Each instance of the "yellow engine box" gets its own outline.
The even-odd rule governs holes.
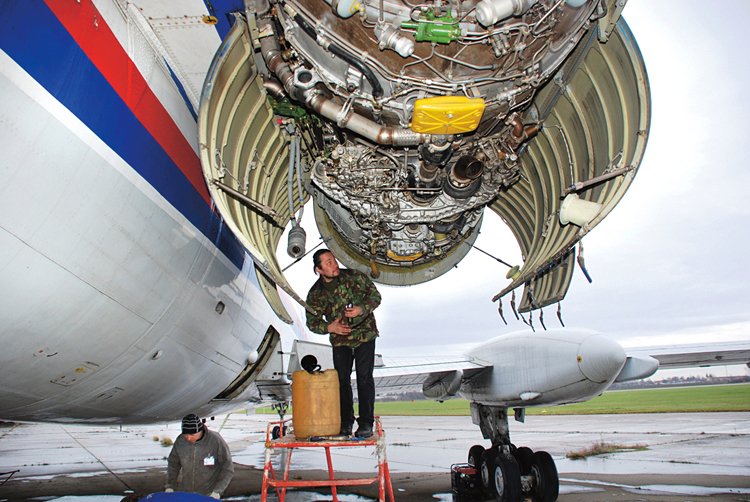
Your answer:
[[[341,427],[338,374],[335,369],[329,369],[322,372],[316,372],[310,373],[303,370],[297,371],[292,374],[292,420],[295,437],[303,439],[313,436],[325,436],[338,435]]]
[[[482,98],[470,98],[463,96],[439,96],[430,98],[419,99],[415,101],[412,121],[410,126],[413,131],[420,133],[444,135],[468,132],[475,130],[481,121],[486,104]]]

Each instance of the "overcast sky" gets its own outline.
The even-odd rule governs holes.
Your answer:
[[[585,259],[594,283],[588,284],[578,268],[561,309],[565,326],[594,329],[629,344],[652,345],[750,339],[749,205],[750,193],[750,66],[746,53],[750,38],[746,22],[750,13],[750,1],[721,1],[721,12],[712,12],[705,2],[669,0],[629,0],[623,14],[640,46],[649,76],[652,101],[652,123],[645,157],[631,187],[614,211],[584,239]],[[454,270],[424,285],[402,288],[379,286],[384,300],[376,313],[381,333],[378,352],[389,353],[420,345],[425,352],[449,344],[481,342],[501,334],[528,328],[514,318],[506,299],[504,325],[490,299],[506,285],[506,267],[474,250]],[[508,262],[521,264],[517,244],[502,222],[488,211],[476,245]],[[287,272],[290,282],[303,297],[315,279],[309,256]],[[546,327],[559,327],[555,307],[543,309]],[[314,224],[306,224],[309,250],[320,241]],[[292,261],[281,251],[279,256],[283,266]],[[537,312],[534,324],[539,327]]]

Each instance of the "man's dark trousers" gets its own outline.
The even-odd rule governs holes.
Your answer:
[[[361,344],[356,347],[333,346],[333,362],[338,374],[340,395],[341,429],[351,428],[354,424],[353,401],[351,382],[352,363],[356,364],[359,412],[358,422],[360,426],[372,426],[374,421],[374,411],[375,389],[373,374],[375,355],[375,339]]]

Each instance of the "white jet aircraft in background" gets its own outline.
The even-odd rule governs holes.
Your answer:
[[[490,446],[475,445],[468,452],[468,462],[478,468],[485,493],[500,501],[521,500],[522,493],[537,501],[552,501],[557,499],[559,488],[557,470],[551,456],[545,451],[535,451],[511,443],[508,420],[509,410],[516,420],[524,422],[526,408],[559,405],[585,401],[600,395],[614,383],[636,380],[649,377],[659,368],[666,369],[739,364],[750,364],[750,343],[719,343],[712,345],[690,345],[625,349],[616,341],[591,331],[566,328],[534,333],[528,330],[503,335],[476,346],[460,356],[384,358],[375,367],[376,387],[379,393],[413,390],[420,385],[425,397],[440,401],[459,396],[469,401],[473,423],[479,426],[484,438],[492,441]],[[313,354],[323,368],[332,368],[329,346],[297,340],[294,352],[301,355]],[[293,357],[290,365],[297,369],[298,361]]]
[[[0,196],[0,334],[0,419],[11,420],[104,423],[168,422],[193,411],[207,416],[236,408],[241,403],[288,399],[292,340],[303,328],[281,299],[302,301],[281,273],[275,253],[284,229],[290,226],[288,252],[294,258],[305,254],[305,235],[299,223],[301,209],[311,197],[320,235],[346,266],[363,270],[383,284],[404,285],[425,282],[446,272],[464,257],[477,236],[486,207],[498,214],[515,234],[525,261],[512,269],[497,302],[523,285],[517,311],[530,312],[563,300],[576,262],[575,245],[622,199],[640,164],[649,134],[650,102],[647,76],[636,43],[620,15],[624,2],[572,0],[436,0],[414,5],[401,0],[326,2],[319,0],[26,0],[1,2],[0,59]],[[520,483],[510,450],[505,409],[534,404],[577,401],[596,395],[620,375],[645,375],[653,360],[626,359],[616,344],[598,336],[562,332],[519,335],[491,341],[472,366],[426,372],[425,390],[433,398],[463,393],[472,400],[476,420],[493,443],[484,464]],[[576,368],[553,364],[561,353],[576,353]],[[557,389],[560,374],[575,376],[579,379]]]

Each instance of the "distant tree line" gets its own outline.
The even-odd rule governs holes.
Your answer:
[[[707,374],[703,376],[672,377],[655,380],[648,379],[614,384],[610,388],[614,390],[667,387],[701,385],[714,385],[744,383],[750,382],[750,375],[728,376],[718,377],[711,374]]]

